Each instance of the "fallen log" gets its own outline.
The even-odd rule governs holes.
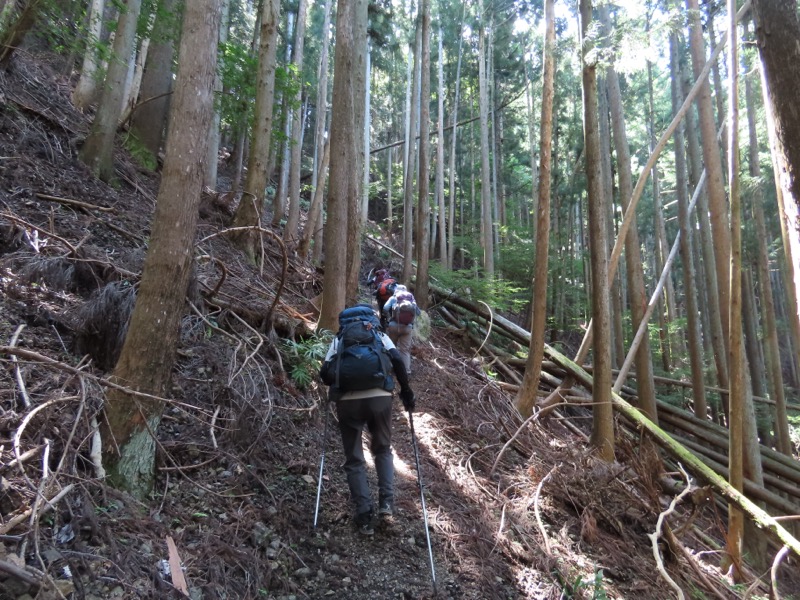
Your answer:
[[[612,402],[615,408],[651,435],[656,443],[682,463],[690,472],[713,487],[715,491],[742,510],[757,526],[769,532],[800,558],[800,542],[785,529],[778,521],[740,492],[728,484],[723,477],[698,458],[616,393],[612,393]],[[551,347],[545,346],[546,355],[561,366],[573,377],[585,387],[591,388],[593,381],[590,375],[578,365]]]

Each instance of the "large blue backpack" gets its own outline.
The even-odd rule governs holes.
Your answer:
[[[334,387],[340,392],[358,391],[379,388],[390,391],[394,388],[394,381],[391,375],[391,360],[379,336],[380,321],[371,307],[361,304],[343,310],[339,316],[338,349],[334,358],[335,380]]]

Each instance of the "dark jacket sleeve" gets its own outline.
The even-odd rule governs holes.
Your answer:
[[[395,375],[401,387],[401,391],[410,390],[408,376],[405,365],[399,352],[395,347],[388,352],[390,357]]]
[[[333,361],[324,361],[321,367],[319,375],[322,382],[327,385],[333,385],[335,382],[335,371],[332,367]]]

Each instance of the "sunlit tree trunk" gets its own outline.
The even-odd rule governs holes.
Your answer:
[[[321,233],[323,228],[322,193],[325,186],[325,178],[329,163],[329,148],[325,138],[325,134],[328,110],[328,81],[330,30],[331,0],[325,0],[320,56],[318,67],[314,143],[315,147],[312,180],[312,187],[314,194],[306,223],[300,244],[300,256],[308,257],[312,241],[314,241],[314,255],[312,259],[315,264],[321,255],[322,237]],[[328,152],[328,159],[324,158],[325,152]],[[315,201],[319,202],[318,206],[314,206]]]
[[[120,117],[120,124],[124,123],[129,120],[140,93],[145,66],[149,52],[155,15],[151,14],[148,24],[146,36],[141,38],[137,51],[135,51],[129,66],[123,98],[123,110]]]
[[[620,195],[623,213],[628,211],[633,191],[630,152],[628,143],[618,76],[613,66],[607,66],[607,76],[608,96],[614,142],[617,158]],[[642,321],[648,302],[644,280],[643,263],[635,215],[627,235],[625,246],[625,255],[628,278],[628,286],[633,330],[636,331]],[[640,407],[651,420],[657,423],[657,414],[652,362],[649,337],[645,336],[636,353],[636,382]],[[610,28],[610,20],[607,5],[600,8],[600,19],[606,28]],[[597,286],[600,281],[593,280]]]
[[[611,161],[612,155],[611,133],[610,129],[607,85],[605,77],[598,77],[598,97],[599,131],[601,150],[601,169],[603,181],[603,189],[610,211],[608,221],[608,227],[609,253],[613,245],[613,241],[616,237],[614,222],[614,185]],[[623,309],[619,273],[614,278],[610,289],[612,308],[612,363],[615,368],[620,368],[625,357],[623,318]]]
[[[713,64],[711,73],[713,84],[716,113],[717,118],[716,123],[717,130],[722,130],[721,139],[725,140],[728,139],[725,104],[725,90],[722,83],[721,68],[722,61],[718,59]],[[713,44],[717,38],[714,25],[715,9],[714,5],[710,3],[706,3],[708,14],[705,22],[709,38]],[[728,165],[728,150],[725,143],[720,145],[720,154],[723,166],[723,176],[724,174],[725,166]]]
[[[536,239],[534,274],[532,285],[531,320],[531,339],[524,377],[515,401],[516,407],[526,419],[531,413],[536,401],[544,350],[547,313],[549,236],[550,228],[550,199],[554,90],[555,62],[555,25],[554,0],[545,0],[544,10],[545,23],[540,130],[539,171],[538,187]]]
[[[719,298],[717,293],[719,288],[709,213],[708,212],[707,188],[700,192],[697,207],[698,228],[700,236],[700,253],[702,257],[702,269],[699,269],[702,292],[706,301],[700,306],[704,307],[703,314],[707,317],[709,327],[702,330],[710,332],[710,339],[717,377],[717,382],[720,388],[727,389],[728,383],[728,366],[723,336]],[[703,169],[701,149],[698,140],[695,115],[691,110],[687,113],[686,122],[687,153],[689,160],[691,185],[694,189],[698,186]],[[727,415],[727,398],[723,398],[723,407]]]
[[[272,174],[274,170],[273,165],[278,164],[278,172],[277,183],[272,200],[272,213],[271,225],[277,228],[286,215],[287,207],[288,184],[290,161],[290,145],[292,141],[293,112],[290,106],[294,98],[290,97],[286,90],[276,90],[278,101],[279,122],[283,133],[283,139],[271,147],[267,170],[267,174]],[[286,17],[286,39],[284,61],[287,65],[292,62],[293,44],[290,32],[295,28],[295,12],[287,12]]]
[[[430,225],[429,221],[430,213],[429,187],[430,173],[430,101],[431,97],[430,80],[430,0],[421,0],[420,7],[422,14],[422,47],[420,93],[420,130],[419,153],[418,209],[417,228],[417,248],[418,262],[415,292],[416,302],[422,310],[427,309],[429,284],[428,279],[430,249],[429,245]]]
[[[590,440],[601,459],[610,462],[614,460],[614,432],[611,399],[612,378],[610,354],[610,302],[608,280],[607,207],[603,200],[597,107],[596,64],[589,61],[596,60],[592,56],[593,44],[586,38],[592,19],[592,0],[580,0],[581,57],[582,67],[585,162],[588,192],[591,266],[592,270],[592,318],[594,323],[593,356],[593,426]]]
[[[481,170],[481,236],[483,251],[483,266],[486,279],[494,279],[494,244],[491,185],[491,169],[489,151],[489,106],[486,58],[486,35],[485,26],[481,22],[479,34],[479,49],[478,54],[479,70],[479,95]]]
[[[674,137],[675,168],[679,226],[681,235],[680,252],[683,268],[684,297],[687,317],[687,339],[691,371],[693,409],[696,416],[702,419],[707,419],[707,403],[704,376],[704,365],[700,323],[696,293],[696,272],[692,247],[694,243],[694,229],[689,213],[689,205],[684,126],[681,122],[676,129]],[[673,113],[677,113],[684,100],[680,82],[680,70],[677,34],[673,32],[670,36],[671,93]]]
[[[366,223],[368,218],[369,198],[370,164],[370,146],[371,110],[371,79],[372,75],[371,56],[371,50],[369,44],[367,44],[366,55],[366,70],[365,83],[364,106],[363,143],[364,150],[363,155],[362,186],[362,192],[360,204],[361,218],[362,223]]]
[[[99,62],[97,44],[100,38],[102,30],[105,0],[92,0],[89,11],[87,36],[85,41],[86,45],[80,77],[72,94],[73,104],[81,111],[87,110],[95,100],[97,96],[98,74]]]
[[[723,336],[723,343],[728,347],[729,322],[728,313],[730,301],[728,285],[730,281],[730,226],[728,218],[728,207],[723,180],[720,153],[708,80],[704,79],[697,101],[704,166],[707,172],[706,185],[709,211],[713,236],[713,245],[718,284],[719,307]],[[699,76],[706,61],[705,45],[703,39],[698,0],[685,0],[689,13],[690,49],[695,79]]]
[[[449,161],[449,187],[448,210],[448,229],[447,236],[449,240],[447,260],[447,268],[452,269],[454,265],[455,249],[455,206],[456,202],[455,183],[455,168],[458,125],[457,127],[460,98],[460,83],[463,42],[463,26],[467,3],[463,3],[461,22],[458,32],[458,52],[454,95],[452,113],[451,145]]]
[[[302,104],[304,44],[307,11],[306,0],[299,0],[295,32],[295,39],[292,62],[297,70],[299,80],[296,94],[294,100],[290,153],[289,183],[288,190],[288,213],[286,226],[284,232],[284,240],[297,240],[300,211],[300,185],[301,173],[303,120],[301,112]]]
[[[192,251],[196,229],[208,139],[207,134],[213,111],[213,84],[215,71],[219,17],[219,0],[197,1],[186,4],[183,29],[186,33],[181,44],[173,110],[173,133],[168,144],[159,194],[136,303],[121,354],[112,376],[115,381],[151,396],[134,398],[116,389],[109,390],[103,423],[104,463],[112,483],[129,491],[139,499],[145,499],[152,489],[156,446],[154,435],[163,411],[163,403],[153,397],[167,395],[178,340],[183,307],[194,255]]]
[[[659,319],[662,365],[665,372],[672,371],[672,351],[673,337],[670,332],[672,322],[676,317],[676,310],[675,295],[671,276],[668,276],[660,304],[663,306],[659,310]],[[657,165],[652,168],[651,175],[655,223],[656,249],[655,258],[656,266],[655,273],[661,273],[670,251],[667,241],[666,226],[662,207],[659,171]],[[648,61],[647,68],[648,94],[648,127],[649,149],[652,154],[657,142],[655,131],[655,112],[653,96],[653,86],[652,63]]]
[[[414,175],[416,169],[417,151],[416,139],[417,123],[419,116],[420,65],[422,42],[422,13],[419,9],[417,13],[414,45],[412,50],[413,58],[413,73],[411,79],[408,124],[406,139],[406,157],[404,174],[403,229],[403,266],[401,279],[407,286],[411,281],[413,270],[413,234],[414,230],[413,211]]]
[[[443,42],[442,37],[441,18],[440,14],[440,24],[438,30],[438,87],[437,96],[438,102],[437,125],[437,151],[435,184],[436,182],[436,195],[438,202],[438,226],[439,258],[443,267],[447,268],[448,247],[447,242],[447,224],[444,191],[444,97]]]
[[[311,244],[317,229],[321,227],[321,223],[323,200],[323,196],[326,180],[326,176],[330,160],[330,144],[326,143],[323,150],[316,183],[305,226],[298,248],[298,255],[304,258],[308,257]]]
[[[128,60],[133,52],[135,41],[136,27],[142,0],[127,0],[120,14],[114,41],[113,52],[116,59],[110,61],[108,70],[99,105],[89,133],[80,152],[81,159],[98,178],[107,182],[111,181],[114,175],[113,150],[115,137],[120,116],[123,108],[124,84],[128,71]]]
[[[729,166],[730,202],[731,212],[730,223],[729,314],[729,328],[728,332],[730,377],[729,388],[730,417],[729,424],[729,483],[738,491],[743,491],[744,477],[745,361],[743,342],[742,315],[741,204],[739,189],[738,108],[738,59],[735,15],[731,21],[730,37],[728,46],[730,86],[729,92]],[[728,516],[727,548],[732,578],[737,582],[743,579],[742,560],[742,545],[744,522],[743,512],[732,503],[728,504]],[[736,15],[736,0],[728,0],[729,11]]]

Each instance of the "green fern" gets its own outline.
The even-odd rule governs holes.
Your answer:
[[[281,348],[281,353],[287,366],[287,370],[294,384],[300,389],[306,389],[316,379],[320,364],[327,352],[332,336],[330,332],[325,331],[299,341],[287,339],[282,341]]]

